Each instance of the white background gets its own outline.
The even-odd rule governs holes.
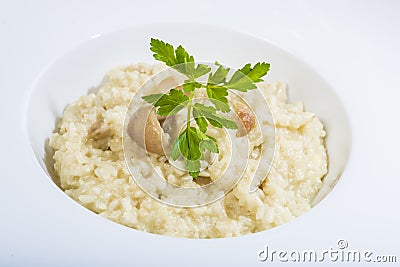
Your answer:
[[[108,266],[112,263],[128,266],[180,265],[201,266],[214,262],[236,266],[267,265],[257,260],[257,252],[266,245],[276,249],[323,249],[336,246],[337,239],[346,239],[352,249],[369,249],[377,254],[397,255],[400,262],[400,231],[399,194],[400,186],[399,157],[400,37],[400,1],[386,1],[171,1],[0,1],[0,89],[2,93],[2,102],[0,106],[1,125],[0,241],[0,266]],[[310,212],[290,223],[272,230],[246,237],[218,240],[188,240],[163,237],[142,233],[120,226],[94,215],[55,190],[34,159],[27,139],[24,119],[29,88],[45,66],[74,46],[98,33],[109,32],[131,26],[157,22],[202,23],[227,27],[270,40],[307,62],[334,86],[348,112],[352,130],[352,149],[349,164],[341,180],[331,194]],[[45,198],[40,194],[40,190],[49,190]]]

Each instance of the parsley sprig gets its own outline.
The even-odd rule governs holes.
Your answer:
[[[214,127],[221,128],[225,128],[234,130],[238,128],[235,122],[226,118],[218,112],[228,113],[231,109],[228,103],[228,98],[229,90],[236,90],[241,92],[245,92],[256,88],[256,83],[263,81],[262,77],[268,73],[271,64],[264,62],[258,62],[253,66],[249,63],[234,72],[230,79],[228,76],[230,69],[223,66],[215,61],[216,70],[212,72],[210,67],[204,64],[196,63],[193,56],[191,55],[180,45],[175,49],[172,45],[160,40],[152,38],[150,44],[150,50],[154,52],[153,56],[155,59],[163,62],[168,66],[183,74],[187,77],[183,85],[183,90],[179,90],[175,88],[164,94],[153,94],[141,97],[147,102],[157,108],[157,114],[164,116],[170,116],[174,115],[185,108],[187,108],[187,119],[185,128],[173,142],[171,156],[174,161],[183,156],[185,168],[193,178],[198,178],[200,171],[200,160],[204,160],[204,155],[207,150],[214,153],[219,153],[218,145],[216,139],[206,134],[209,124]],[[209,106],[199,103],[194,103],[194,93],[197,88],[205,88],[209,99],[213,106]],[[196,79],[208,74],[207,82],[201,82]],[[192,115],[196,123],[197,127],[192,126],[190,122]]]

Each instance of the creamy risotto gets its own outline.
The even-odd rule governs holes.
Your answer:
[[[322,180],[327,171],[327,156],[324,144],[325,132],[321,123],[315,115],[304,110],[302,103],[287,103],[286,85],[282,83],[261,83],[257,84],[269,105],[273,118],[274,136],[267,133],[263,135],[255,128],[242,138],[247,138],[250,148],[248,155],[249,162],[243,178],[225,197],[205,206],[193,208],[182,208],[164,204],[152,198],[133,181],[125,160],[123,145],[124,123],[130,101],[143,83],[163,69],[163,65],[154,65],[136,64],[131,66],[117,68],[110,71],[98,91],[81,97],[66,108],[57,129],[50,139],[50,145],[54,150],[55,170],[60,179],[60,186],[70,197],[94,212],[118,223],[143,231],[170,236],[194,238],[213,238],[238,236],[265,230],[290,221],[310,209],[312,201],[322,186]],[[201,187],[200,183],[189,178],[187,174],[172,167],[164,156],[151,154],[150,159],[153,166],[171,183]],[[205,175],[212,180],[220,176],[231,151],[225,135],[218,129],[211,129],[209,134],[216,138],[221,152],[219,156],[208,169]],[[260,158],[259,151],[262,144],[273,150],[274,156],[269,174],[252,194],[248,191],[256,164],[265,165],[269,163],[256,161]],[[150,171],[146,171],[140,159],[129,158],[136,171],[144,176],[151,176]],[[140,150],[133,142],[130,147],[134,150]]]

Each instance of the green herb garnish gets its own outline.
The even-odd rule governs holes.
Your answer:
[[[270,63],[262,62],[257,63],[252,67],[250,63],[238,70],[228,79],[230,69],[223,66],[215,61],[216,70],[212,74],[211,69],[208,65],[195,63],[194,57],[190,55],[181,45],[175,49],[172,45],[157,39],[152,38],[150,43],[154,58],[162,62],[181,73],[187,77],[183,85],[183,91],[175,88],[164,94],[153,94],[141,97],[147,102],[157,108],[157,114],[164,116],[171,116],[187,107],[187,120],[185,128],[175,140],[172,146],[172,159],[176,161],[179,157],[183,156],[185,168],[193,178],[198,178],[200,170],[200,160],[204,159],[204,154],[206,150],[215,153],[219,153],[217,142],[214,138],[206,134],[209,124],[214,127],[221,128],[234,129],[238,128],[235,122],[228,119],[218,112],[226,113],[231,110],[227,98],[229,90],[235,90],[245,92],[256,88],[255,83],[263,81],[261,78],[266,75],[270,67]],[[197,88],[205,88],[209,99],[214,106],[209,106],[202,104],[193,102],[194,93]],[[207,82],[201,82],[197,79],[209,73]],[[192,115],[198,127],[194,127],[189,124]]]

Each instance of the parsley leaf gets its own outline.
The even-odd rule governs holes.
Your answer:
[[[215,139],[209,136],[202,132],[198,129],[194,127],[187,127],[178,137],[174,142],[172,146],[172,150],[171,155],[173,160],[177,160],[183,154],[185,168],[189,173],[192,177],[197,178],[199,173],[200,167],[200,160],[204,158],[203,153],[204,155],[205,149],[215,153],[219,152],[217,143]]]
[[[194,62],[194,57],[188,54],[188,53],[181,45],[177,47],[175,51],[177,61],[178,65],[180,63]]]
[[[238,128],[235,122],[231,120],[227,119],[222,116],[217,114],[217,109],[211,106],[206,106],[202,104],[198,103],[197,103],[193,105],[193,116],[200,129],[202,132],[206,132],[207,128],[207,124],[206,120],[212,125],[215,127],[220,128],[224,127],[230,129],[236,129]]]
[[[263,62],[261,63],[259,62],[252,68],[250,63],[247,64],[242,68],[236,71],[228,82],[223,85],[227,88],[245,92],[252,89],[256,88],[256,84],[254,83],[264,81],[260,78],[266,75],[270,68],[270,64]]]
[[[164,62],[167,65],[175,69],[190,78],[193,83],[194,79],[198,78],[206,74],[211,71],[210,67],[204,64],[199,64],[195,65],[194,57],[189,54],[181,45],[174,50],[173,46],[160,40],[152,38],[150,44],[150,50],[154,52],[153,57],[157,60]]]
[[[143,96],[142,99],[144,99],[146,102],[154,105],[163,95],[164,94],[150,94],[152,95]]]
[[[170,116],[174,115],[181,110],[186,107],[189,98],[180,90],[171,89],[168,94],[154,94],[142,97],[145,101],[151,104],[155,107],[159,107],[157,111],[158,115],[166,116]]]
[[[153,57],[157,60],[165,62],[167,66],[173,66],[177,64],[178,64],[177,60],[174,53],[174,49],[172,45],[169,44],[157,39],[151,38],[150,46],[151,44],[150,50],[154,52]]]
[[[225,82],[227,74],[229,73],[230,69],[231,68],[226,68],[217,62],[215,62],[215,65],[219,66],[215,72],[216,73],[210,73],[208,79],[208,84],[215,85],[217,85],[223,82]]]
[[[202,86],[201,84],[195,81],[187,80],[185,80],[183,86],[183,90],[187,92],[191,92],[195,90],[197,88],[201,88]]]
[[[219,67],[214,73],[210,73],[208,79],[206,89],[207,94],[211,101],[214,105],[216,109],[226,113],[230,111],[230,106],[229,108],[228,102],[227,95],[228,97],[228,92],[227,88],[218,84],[225,83],[227,74],[228,74],[230,69],[224,67],[217,62],[214,63]]]
[[[198,64],[193,74],[193,78],[198,78],[210,72],[211,70],[212,69],[208,66],[204,64]]]
[[[206,89],[207,95],[210,100],[214,105],[216,109],[226,113],[230,111],[230,106],[229,108],[228,102],[227,95],[228,97],[228,92],[227,88],[220,86],[216,86],[208,85]]]

